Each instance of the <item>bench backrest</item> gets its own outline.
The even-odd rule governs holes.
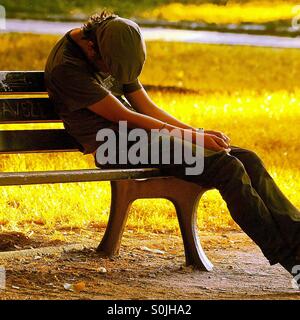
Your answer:
[[[44,72],[24,71],[18,72],[4,71],[0,71],[0,124],[53,123],[61,122],[58,115],[55,112],[54,108],[49,99],[44,84]],[[41,129],[17,130],[0,130],[0,153],[15,153],[38,152],[78,151],[79,147],[74,139],[68,135],[64,129]]]

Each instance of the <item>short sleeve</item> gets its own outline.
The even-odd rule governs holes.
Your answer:
[[[51,84],[51,90],[54,95],[67,107],[70,112],[85,108],[86,108],[105,98],[109,93],[97,80],[92,74],[83,68],[73,65],[66,65],[68,64],[55,67],[51,74],[50,80]]]
[[[124,94],[128,94],[139,90],[142,89],[142,85],[138,79],[137,80],[133,82],[128,84],[124,84],[123,87]]]

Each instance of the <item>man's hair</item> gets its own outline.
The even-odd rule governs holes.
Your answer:
[[[116,17],[118,16],[106,10],[105,10],[100,13],[95,14],[89,17],[88,21],[85,23],[81,29],[83,33],[83,39],[92,41],[95,45],[97,45],[96,32],[97,27],[105,20]]]

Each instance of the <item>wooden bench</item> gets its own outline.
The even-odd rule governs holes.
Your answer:
[[[4,172],[0,173],[0,186],[80,182],[99,181],[111,181],[111,189],[112,195],[109,221],[103,238],[97,250],[101,253],[110,256],[118,254],[122,236],[131,204],[137,199],[148,198],[165,198],[174,203],[182,235],[187,265],[192,265],[201,270],[210,271],[213,266],[206,256],[200,244],[197,231],[196,214],[198,203],[203,193],[208,190],[195,184],[171,177],[166,177],[162,175],[159,169],[152,168],[148,169],[104,170],[95,167],[95,169],[69,170],[60,171]],[[54,123],[61,122],[49,100],[44,85],[43,72],[19,72],[1,71],[0,76],[0,124],[48,123]],[[34,130],[6,130],[0,131],[0,154],[51,152],[71,152],[78,151],[78,144],[62,129],[54,129]],[[38,93],[44,96],[36,97]]]

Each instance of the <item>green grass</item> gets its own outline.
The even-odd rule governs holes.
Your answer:
[[[88,0],[74,0],[66,1],[58,0],[46,0],[42,2],[39,0],[20,0],[16,1],[6,0],[1,0],[0,2],[6,9],[8,17],[13,18],[58,19],[63,18],[72,19],[77,18],[81,19],[93,13],[107,9],[125,17],[131,17],[153,19],[161,19],[175,21],[185,20],[192,21],[203,21],[209,23],[227,23],[256,22],[256,23],[290,19],[293,17],[291,10],[298,3],[297,0],[265,0],[261,1],[253,0],[237,0],[231,1],[225,6],[228,1],[219,0],[197,0],[187,1],[165,0],[143,0],[139,1],[121,0]]]
[[[6,7],[8,15],[12,17],[19,16],[45,17],[53,15],[61,15],[70,16],[82,13],[85,14],[89,14],[98,10],[109,9],[120,15],[129,16],[135,15],[141,12],[154,9],[156,6],[170,3],[173,1],[165,0],[144,0],[138,1],[122,0],[100,0],[102,1],[94,0],[73,0],[69,1],[63,0],[45,0],[42,5],[40,0],[21,0],[15,1],[5,0],[1,0],[0,4]],[[206,2],[207,1],[197,0],[192,2],[199,4]],[[189,1],[181,1],[185,3]]]
[[[300,51],[291,49],[277,49],[170,43],[148,42],[148,59],[141,79],[144,84],[175,86],[180,89],[192,89],[196,92],[184,92],[154,90],[149,93],[159,105],[182,120],[194,126],[222,130],[230,136],[233,144],[252,149],[260,155],[276,181],[293,203],[300,208],[300,165],[299,160],[300,138],[300,90],[297,75],[300,68]],[[96,228],[105,226],[107,222],[110,197],[109,183],[80,183],[78,184],[11,187],[1,188],[0,207],[0,224],[4,230],[13,230],[24,231],[32,229],[34,225],[43,225],[47,232],[61,231],[72,228]],[[53,36],[46,36],[13,34],[2,36],[0,69],[17,70],[39,70],[43,68],[48,52],[58,38]],[[0,166],[3,171],[89,168],[94,167],[93,158],[76,153],[71,154],[31,155],[0,155]],[[134,204],[127,227],[140,231],[147,230],[158,232],[179,232],[174,210],[171,204],[163,200],[143,200]],[[213,230],[236,228],[223,201],[217,191],[210,191],[204,197],[199,207],[198,221],[201,228]]]

